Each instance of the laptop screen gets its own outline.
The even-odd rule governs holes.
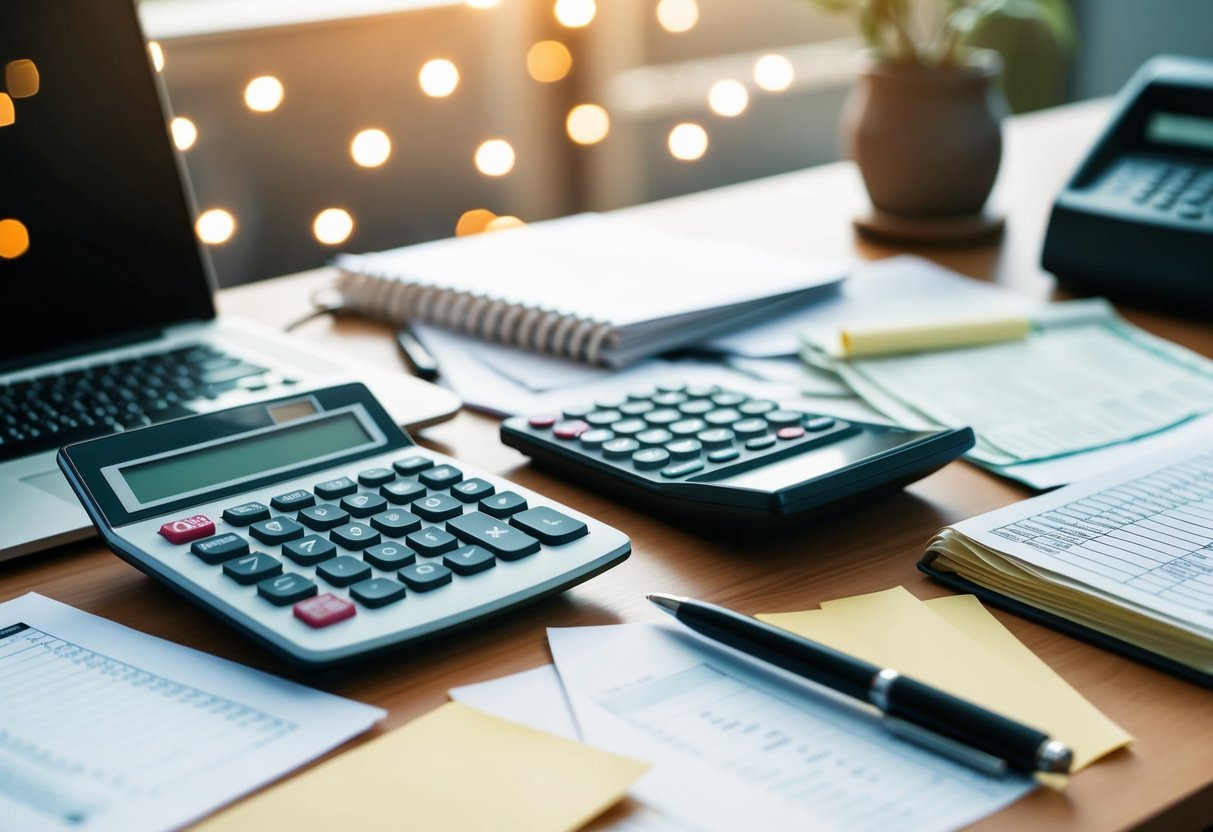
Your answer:
[[[96,342],[153,332],[171,323],[213,317],[210,277],[194,233],[182,175],[174,155],[149,58],[131,0],[0,0],[0,275],[0,368],[11,369],[33,356],[83,351]]]

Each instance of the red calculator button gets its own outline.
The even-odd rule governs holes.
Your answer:
[[[196,515],[187,518],[163,524],[158,532],[171,543],[176,544],[184,544],[200,538],[215,534],[215,523],[204,515]]]
[[[528,424],[534,428],[549,428],[556,424],[557,420],[557,416],[550,414],[531,415],[528,420]]]
[[[314,628],[322,628],[352,617],[357,613],[354,604],[330,593],[325,593],[296,603],[293,608],[295,616]]]

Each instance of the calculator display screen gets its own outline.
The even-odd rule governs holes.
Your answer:
[[[1213,118],[1165,112],[1156,112],[1150,118],[1147,128],[1147,137],[1152,143],[1197,148],[1205,150],[1213,150]]]
[[[287,424],[270,430],[120,468],[119,474],[139,503],[146,504],[239,480],[267,471],[278,470],[366,445],[375,439],[354,413],[346,411],[300,423]]]

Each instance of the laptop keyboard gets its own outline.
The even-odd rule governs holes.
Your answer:
[[[193,414],[186,404],[201,399],[214,399],[237,386],[252,390],[264,388],[267,369],[251,364],[208,345],[190,345],[164,351],[0,385],[0,462],[78,441]]]

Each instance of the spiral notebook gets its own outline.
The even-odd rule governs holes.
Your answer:
[[[675,349],[833,294],[850,267],[843,261],[797,255],[741,242],[676,234],[605,214],[587,213],[474,236],[440,240],[372,254],[338,256],[337,288],[348,310],[393,322],[422,321],[487,339],[589,363],[620,367],[645,357]]]

